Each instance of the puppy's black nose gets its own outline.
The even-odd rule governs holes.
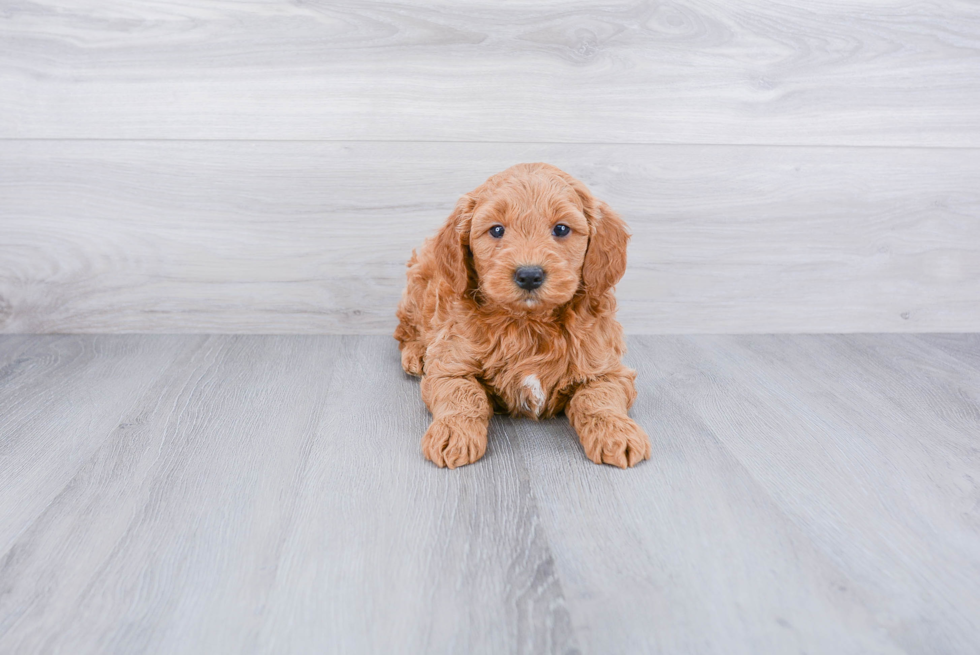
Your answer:
[[[514,274],[515,283],[521,288],[530,291],[539,288],[543,283],[545,279],[545,272],[541,267],[535,266],[522,266],[517,269]]]

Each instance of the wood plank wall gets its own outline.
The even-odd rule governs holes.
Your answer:
[[[811,1],[558,2],[379,3],[194,1],[14,0],[0,6],[0,332],[159,332],[390,333],[409,251],[445,219],[456,198],[496,171],[521,161],[550,161],[580,178],[627,219],[633,231],[629,271],[619,287],[620,318],[631,333],[716,332],[980,331],[980,5],[975,2]]]

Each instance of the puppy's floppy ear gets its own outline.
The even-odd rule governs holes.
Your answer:
[[[584,186],[576,180],[573,187],[582,199],[585,216],[589,224],[590,236],[583,266],[582,279],[586,294],[594,298],[600,297],[616,284],[625,274],[627,244],[630,236],[625,223],[606,203],[596,200]]]
[[[434,252],[438,267],[444,279],[449,283],[456,295],[463,296],[476,278],[469,246],[469,237],[472,214],[477,201],[465,194],[459,200],[454,210],[435,238],[435,247]]]

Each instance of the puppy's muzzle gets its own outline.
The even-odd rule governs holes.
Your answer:
[[[522,289],[532,291],[542,286],[546,276],[545,272],[540,266],[522,266],[517,268],[514,274],[514,280],[516,285]]]

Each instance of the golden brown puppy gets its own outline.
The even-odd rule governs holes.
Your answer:
[[[626,468],[650,456],[648,436],[626,413],[636,397],[633,372],[620,362],[625,350],[622,328],[615,318],[616,304],[612,289],[625,272],[628,235],[624,222],[604,203],[596,200],[582,183],[552,165],[520,164],[496,175],[460,199],[446,224],[413,255],[408,263],[407,286],[397,312],[400,323],[395,332],[405,372],[422,376],[421,394],[434,418],[421,443],[425,456],[439,466],[453,468],[477,461],[486,451],[488,422],[494,410],[536,419],[566,412],[590,460]]]

